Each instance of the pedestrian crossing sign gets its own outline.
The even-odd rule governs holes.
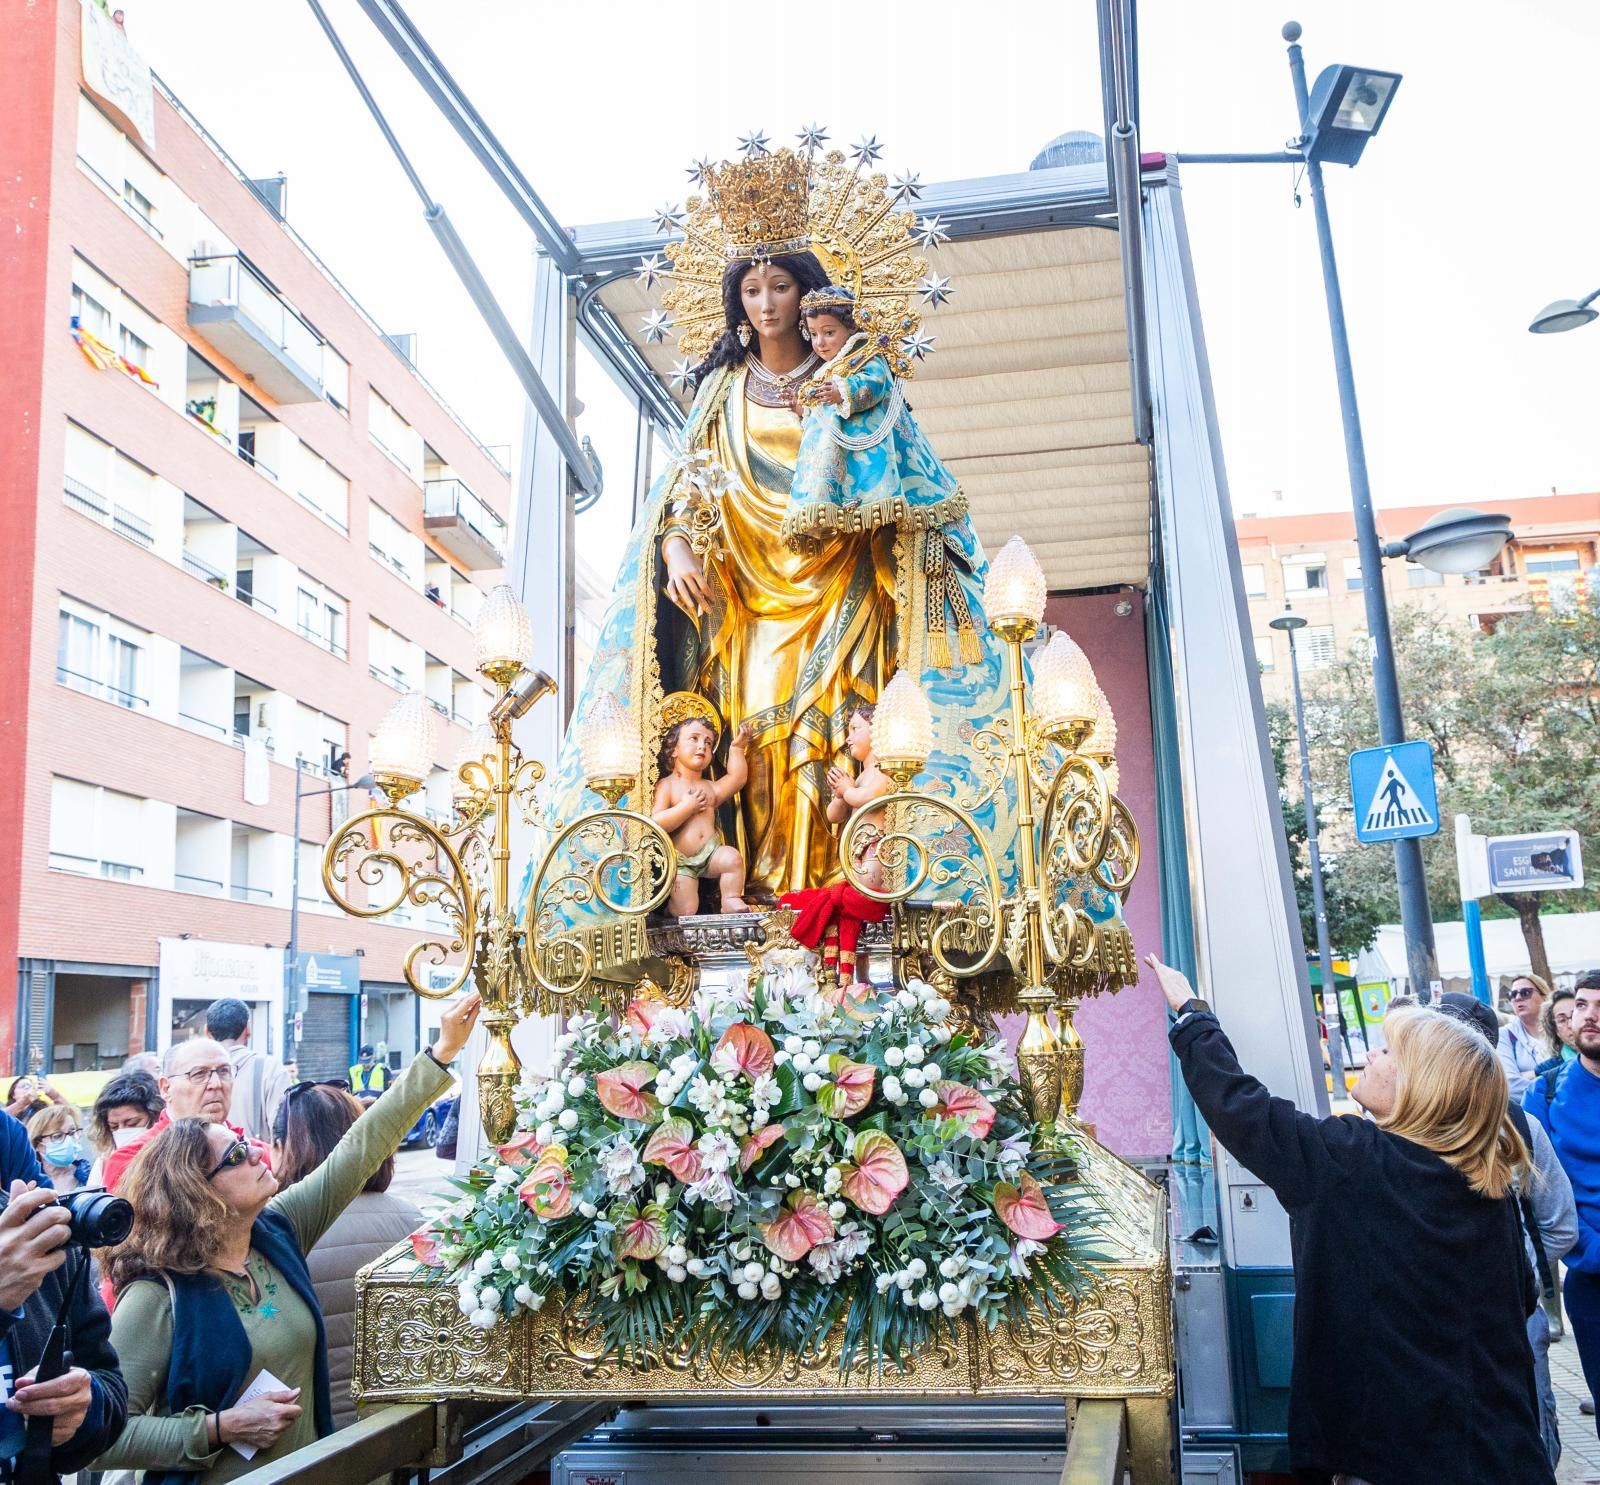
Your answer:
[[[1364,845],[1434,835],[1441,829],[1431,744],[1424,739],[1399,744],[1355,751],[1350,755],[1349,770],[1357,839]]]

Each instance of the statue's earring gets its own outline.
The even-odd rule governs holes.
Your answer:
[[[802,321],[799,328],[799,332],[803,340],[809,344],[812,338],[810,331]]]
[[[736,333],[741,346],[748,348],[751,342],[752,330],[750,323],[746,320],[740,323]]]

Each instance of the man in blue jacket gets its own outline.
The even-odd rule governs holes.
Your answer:
[[[1525,1110],[1545,1128],[1572,1186],[1578,1217],[1578,1242],[1566,1259],[1565,1301],[1590,1394],[1600,1396],[1600,971],[1588,971],[1576,982],[1571,1025],[1578,1057],[1561,1069],[1552,1094],[1545,1078],[1535,1079],[1525,1101]]]
[[[8,1485],[25,1441],[27,1420],[36,1417],[51,1419],[51,1468],[56,1474],[78,1471],[105,1450],[119,1435],[126,1420],[126,1387],[109,1340],[110,1320],[94,1284],[76,1285],[68,1316],[68,1343],[75,1363],[57,1378],[37,1383],[32,1378],[66,1294],[72,1268],[66,1266],[69,1214],[54,1203],[55,1194],[44,1182],[22,1124],[0,1110],[0,1189],[9,1197],[0,1217],[0,1481]]]

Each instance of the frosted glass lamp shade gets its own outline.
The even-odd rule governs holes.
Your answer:
[[[382,720],[372,741],[369,761],[372,774],[406,780],[414,784],[421,782],[431,770],[437,742],[435,714],[423,693],[413,691],[402,697]]]
[[[634,777],[640,769],[641,745],[637,730],[630,726],[628,717],[611,692],[600,691],[584,720],[580,741],[580,750],[586,777],[591,784],[598,780],[611,780]]]
[[[526,610],[508,585],[502,584],[492,590],[483,603],[474,626],[475,664],[484,674],[514,673],[531,662],[533,642],[532,625]]]
[[[993,559],[985,582],[984,595],[985,611],[990,620],[1021,621],[1037,626],[1043,619],[1047,587],[1043,571],[1031,550],[1019,536],[1013,536]]]
[[[1035,660],[1033,671],[1032,702],[1037,725],[1046,736],[1076,732],[1082,737],[1093,725],[1099,712],[1096,696],[1098,688],[1089,661],[1081,648],[1063,631],[1058,631]]]
[[[923,690],[909,672],[903,670],[896,673],[880,696],[871,725],[872,749],[886,767],[898,765],[919,769],[932,751],[933,722],[930,704]]]
[[[1094,689],[1094,697],[1096,708],[1094,724],[1082,747],[1083,753],[1107,759],[1114,757],[1116,751],[1117,729],[1115,718],[1103,688],[1096,682]]]

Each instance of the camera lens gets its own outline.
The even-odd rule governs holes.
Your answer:
[[[127,1239],[133,1224],[134,1213],[130,1202],[102,1190],[84,1190],[57,1199],[70,1213],[70,1241],[85,1247],[96,1248],[115,1246]]]

